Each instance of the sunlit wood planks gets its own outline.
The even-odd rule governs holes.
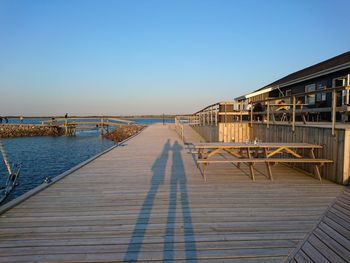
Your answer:
[[[82,261],[87,262],[132,261],[194,261],[275,262],[282,262],[314,226],[327,207],[342,190],[341,186],[326,181],[322,186],[314,179],[283,166],[274,166],[274,175],[278,180],[272,183],[259,170],[265,170],[264,166],[256,165],[256,182],[250,181],[248,168],[234,169],[225,165],[214,170],[216,176],[209,176],[207,183],[203,182],[195,164],[190,145],[183,145],[174,130],[165,125],[151,125],[138,136],[100,157],[2,215],[0,219],[0,262],[16,262],[20,261],[43,262],[51,261],[60,262]],[[187,139],[196,140],[196,134],[187,129]]]

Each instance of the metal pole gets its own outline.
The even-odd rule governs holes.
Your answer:
[[[11,166],[8,160],[8,158],[4,148],[1,139],[0,142],[0,152],[2,153],[3,159],[3,160],[8,171],[9,175],[12,174]]]

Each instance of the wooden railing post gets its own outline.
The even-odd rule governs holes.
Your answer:
[[[296,98],[297,97],[293,96],[292,116],[292,131],[295,132],[295,127],[296,111]]]
[[[240,106],[240,122],[242,125],[243,119],[243,101],[241,101],[240,104],[239,108]]]
[[[337,102],[336,99],[336,90],[332,90],[332,133],[333,137],[335,134],[335,130],[336,116],[336,105],[337,107],[336,102]]]
[[[68,121],[66,117],[65,119],[65,125],[64,123],[65,129],[65,135],[68,135]]]
[[[268,100],[267,102],[267,128],[269,128],[270,113],[270,104]]]
[[[253,127],[253,105],[251,102],[250,113],[250,126]]]

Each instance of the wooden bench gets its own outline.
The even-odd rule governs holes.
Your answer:
[[[238,163],[236,164],[244,163],[248,165],[250,169],[251,178],[254,182],[255,180],[253,165],[257,163],[265,163],[270,180],[273,181],[272,171],[271,170],[271,164],[280,163],[309,163],[314,165],[314,169],[316,177],[322,182],[321,176],[318,168],[326,163],[333,163],[333,161],[327,159],[305,158],[236,158],[238,159],[222,160],[218,160],[198,159],[196,162],[199,170],[202,163],[202,167],[201,172],[204,179],[206,182],[206,177],[204,172],[204,168],[211,163],[215,164],[220,163]]]

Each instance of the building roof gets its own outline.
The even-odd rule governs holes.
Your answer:
[[[250,97],[256,93],[264,93],[276,88],[285,86],[293,84],[312,78],[327,74],[336,71],[334,70],[339,70],[350,67],[350,51],[339,55],[319,63],[303,69],[288,75],[257,90],[244,96],[240,96],[239,98],[246,97]]]

